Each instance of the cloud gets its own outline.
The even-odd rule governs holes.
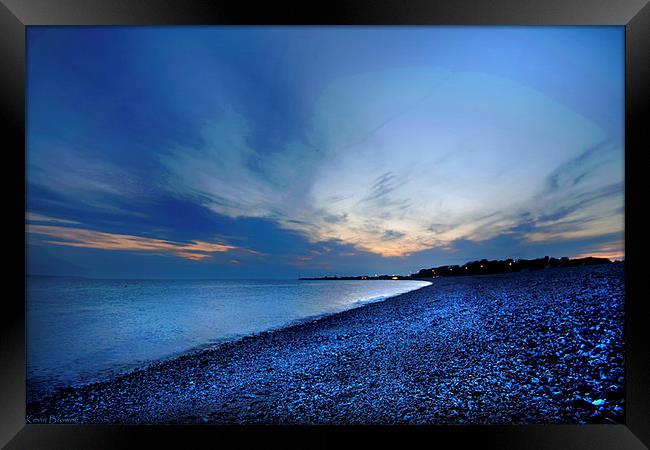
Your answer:
[[[405,235],[405,233],[399,231],[391,230],[386,230],[383,235],[384,239],[389,240],[393,240],[403,238]]]
[[[410,204],[410,199],[406,198],[398,200],[391,198],[391,194],[398,190],[403,185],[408,181],[404,180],[397,181],[394,174],[390,172],[386,172],[377,178],[372,185],[365,196],[358,203],[367,203],[377,208],[389,208],[406,209]]]
[[[174,255],[183,258],[195,261],[198,261],[210,258],[212,256],[211,255],[204,253],[196,253],[181,251],[180,251],[173,252]]]
[[[26,221],[35,222],[59,223],[64,224],[79,224],[79,222],[71,220],[65,219],[56,218],[41,214],[31,212],[27,212],[25,217]]]
[[[255,217],[271,219],[283,228],[300,232],[312,242],[334,241],[385,257],[401,257],[432,248],[449,248],[453,242],[462,239],[480,242],[502,234],[523,232],[522,238],[531,242],[600,235],[622,231],[622,142],[614,138],[608,142],[606,133],[591,121],[538,91],[508,79],[477,72],[450,72],[442,69],[404,68],[344,76],[335,79],[323,89],[314,104],[311,119],[301,138],[290,139],[281,148],[257,149],[250,142],[256,125],[233,107],[224,109],[218,118],[205,126],[202,146],[173,148],[161,158],[169,173],[169,189],[193,198],[217,213],[232,217]]]
[[[31,139],[27,153],[27,171],[29,183],[28,196],[30,190],[42,190],[48,194],[45,200],[48,208],[69,208],[76,205],[86,211],[90,210],[101,211],[105,213],[142,217],[143,215],[138,208],[132,208],[133,204],[140,204],[151,198],[155,193],[155,186],[145,182],[127,165],[110,160],[111,152],[95,152],[85,148],[78,148],[79,144],[75,142],[64,142],[54,139],[39,138]],[[132,207],[126,207],[124,203],[127,198]]]
[[[525,236],[526,241],[535,242],[550,240],[583,238],[623,232],[624,228],[623,207],[624,203],[623,156],[622,148],[612,141],[604,141],[587,149],[558,167],[547,177],[544,190],[532,200],[526,219],[532,229]]]
[[[201,260],[210,258],[213,253],[222,253],[236,250],[253,251],[222,243],[201,241],[197,240],[189,243],[182,243],[165,240],[122,234],[109,233],[79,228],[28,224],[26,233],[57,239],[44,241],[50,244],[82,248],[89,248],[107,250],[121,250],[141,252],[150,252],[154,254],[169,254],[191,260]]]

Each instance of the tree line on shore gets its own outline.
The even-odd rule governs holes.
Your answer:
[[[437,276],[461,276],[487,274],[494,274],[523,271],[528,270],[537,270],[558,267],[573,267],[587,265],[608,264],[613,262],[607,258],[589,257],[571,259],[567,257],[555,258],[546,256],[542,258],[532,259],[519,259],[491,260],[483,259],[479,261],[472,261],[462,265],[447,265],[426,269],[422,269],[416,273],[410,275],[410,278],[431,278]]]
[[[451,276],[465,276],[489,274],[496,274],[553,268],[558,267],[572,267],[588,265],[609,264],[613,262],[607,258],[589,257],[571,259],[567,257],[558,258],[546,256],[538,259],[521,259],[489,260],[485,259],[467,262],[463,265],[447,265],[422,269],[417,272],[407,276],[395,275],[380,275],[370,276],[366,275],[356,276],[331,276],[312,278],[300,278],[304,280],[398,280],[421,279]]]

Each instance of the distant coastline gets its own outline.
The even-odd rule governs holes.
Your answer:
[[[613,261],[607,258],[589,257],[571,259],[567,257],[558,258],[546,256],[538,259],[521,259],[489,260],[485,259],[467,262],[463,265],[447,265],[422,269],[415,273],[408,275],[371,275],[308,277],[301,277],[300,280],[419,280],[450,276],[467,276],[506,273],[561,267],[575,267],[579,266],[621,263],[623,261]]]

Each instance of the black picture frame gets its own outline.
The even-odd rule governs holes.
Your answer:
[[[218,446],[225,435],[246,441],[261,435],[282,439],[285,444],[297,441],[296,432],[311,442],[326,443],[333,432],[350,431],[372,440],[399,439],[399,445],[406,445],[404,438],[425,438],[423,445],[471,444],[491,448],[539,448],[638,449],[650,447],[650,363],[648,310],[642,288],[643,260],[639,245],[643,239],[640,222],[634,218],[643,214],[644,201],[641,156],[647,149],[648,81],[650,77],[650,7],[647,0],[461,0],[438,2],[419,0],[332,0],[325,2],[253,2],[242,0],[0,0],[0,50],[2,65],[0,91],[2,118],[7,130],[4,134],[5,173],[16,175],[12,180],[5,176],[5,222],[16,236],[6,237],[11,242],[7,281],[17,289],[3,299],[0,329],[0,444],[9,449],[154,447],[156,442],[181,445],[202,438]],[[36,25],[171,25],[175,24],[202,24],[453,25],[624,25],[626,29],[625,250],[626,304],[625,342],[626,346],[626,416],[624,425],[551,425],[384,427],[284,427],[39,425],[25,423],[25,263],[24,221],[25,193],[19,189],[19,182],[25,184],[25,101],[25,28]]]

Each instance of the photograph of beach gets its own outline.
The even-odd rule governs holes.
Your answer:
[[[27,28],[26,91],[26,424],[484,425],[505,424],[625,424],[624,45],[623,26],[164,26],[94,27],[38,26]]]

